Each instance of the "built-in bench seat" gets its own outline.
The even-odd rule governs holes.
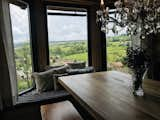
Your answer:
[[[2,114],[4,114],[5,118],[5,120],[24,120],[22,119],[29,120],[39,120],[43,119],[41,117],[40,106],[42,105],[56,103],[63,101],[68,100],[71,98],[70,94],[64,90],[54,91],[49,91],[41,93],[37,93],[35,89],[35,92],[34,90],[30,92],[28,92],[28,93],[18,97],[17,103],[14,106],[10,107],[4,109]],[[8,115],[9,114],[11,115]]]
[[[42,105],[41,108],[41,112],[42,120],[83,120],[79,113],[78,112],[74,107],[69,101],[63,101],[65,102],[61,102],[52,104]]]
[[[42,104],[59,102],[60,101],[65,100],[71,97],[68,92],[64,90],[64,88],[59,85],[58,81],[58,77],[71,75],[80,74],[89,73],[94,72],[94,68],[92,67],[85,67],[85,65],[84,63],[80,63],[81,64],[84,64],[83,69],[68,69],[68,66],[65,65],[61,66],[53,67],[47,66],[46,70],[43,72],[36,72],[32,74],[32,77],[36,84],[36,89],[26,93],[18,97],[18,100],[16,106],[33,103],[33,104],[37,104],[42,105]],[[78,63],[73,63],[77,65]]]
[[[23,104],[23,105],[26,104],[32,104],[30,103],[35,104],[40,104],[40,105],[48,103],[52,103],[62,101],[68,99],[70,96],[68,92],[64,90],[60,90],[58,91],[49,91],[41,93],[37,93],[35,90],[35,92],[33,91],[24,95],[18,97],[17,106]]]

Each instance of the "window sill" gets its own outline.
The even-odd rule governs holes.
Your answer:
[[[30,88],[18,93],[18,96],[21,96],[30,92],[34,90],[36,88],[32,87]]]
[[[70,95],[67,91],[63,90],[59,90],[61,91],[51,91],[40,93],[36,93],[38,92],[31,91],[31,94],[27,93],[28,94],[24,94],[21,96],[19,96],[16,104],[17,107],[22,105],[35,104],[41,104],[39,105],[44,104],[55,102],[56,102],[68,99],[69,97],[70,99]]]

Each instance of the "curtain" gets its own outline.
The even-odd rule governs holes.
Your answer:
[[[2,73],[1,71],[3,78],[2,76],[1,87],[1,95],[0,102],[6,105],[2,105],[4,106],[8,106],[12,105],[16,103],[17,93],[17,86],[16,73],[16,69],[14,59],[13,42],[12,34],[11,29],[11,25],[10,16],[8,0],[0,0],[0,30],[2,38],[1,41],[1,51],[2,51],[1,55],[1,59],[2,59],[1,63]]]

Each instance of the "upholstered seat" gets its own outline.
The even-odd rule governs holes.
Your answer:
[[[42,105],[43,104],[47,104],[55,102],[63,101],[69,98],[70,98],[70,94],[66,91],[65,90],[53,91],[49,91],[41,93],[37,93],[37,92],[38,91],[34,90],[30,92],[28,92],[28,93],[18,97],[17,105],[26,104],[38,104]]]
[[[37,92],[42,93],[42,92],[53,91],[51,90],[55,91],[63,89],[62,88],[58,83],[58,77],[72,75],[88,73],[94,72],[94,67],[88,67],[87,65],[87,68],[83,62],[81,63],[73,63],[71,64],[70,62],[70,66],[68,65],[66,65],[58,67],[47,67],[49,66],[45,67],[48,68],[43,72],[36,72],[32,73],[32,77],[34,81],[35,79],[36,88]]]

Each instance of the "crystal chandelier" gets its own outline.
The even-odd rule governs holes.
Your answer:
[[[97,22],[100,23],[101,23],[101,31],[105,32],[106,34],[109,29],[108,26],[109,21],[114,23],[112,30],[112,31],[116,33],[117,32],[116,27],[117,26],[124,28],[122,27],[127,27],[127,33],[130,35],[134,35],[138,34],[142,35],[140,37],[141,39],[145,39],[146,36],[152,34],[156,34],[160,32],[160,1],[158,0],[119,0],[114,3],[115,8],[114,13],[114,17],[110,16],[109,12],[109,8],[105,6],[104,2],[105,1],[101,0],[100,8],[97,12]]]

